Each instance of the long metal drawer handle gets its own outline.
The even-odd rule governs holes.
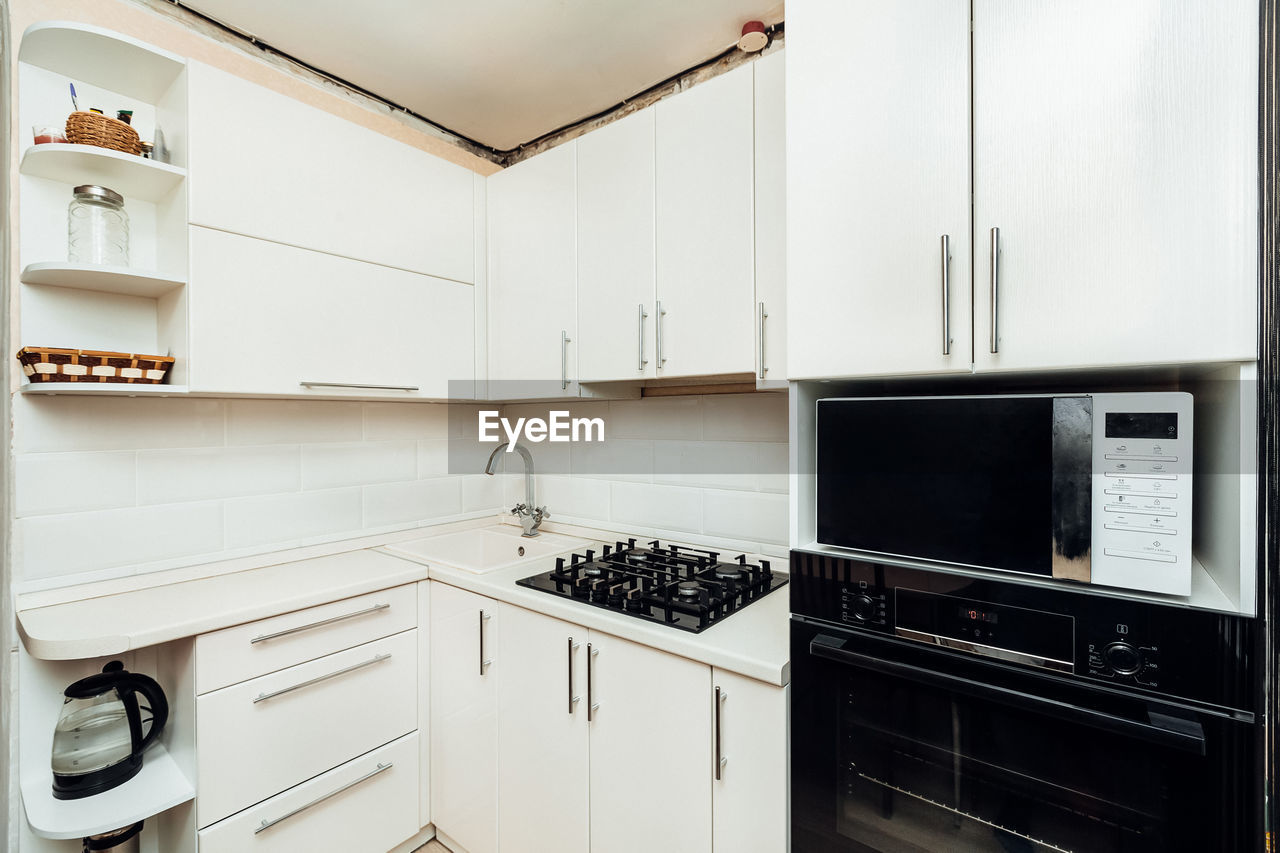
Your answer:
[[[765,302],[758,302],[758,336],[759,354],[758,379],[763,380],[765,377],[767,369],[766,365],[765,342],[765,322],[769,316],[765,307]]]
[[[715,756],[714,777],[716,781],[721,781],[723,768],[727,762],[727,758],[723,756],[722,747],[722,737],[721,706],[727,695],[718,685],[715,689],[715,712],[714,716],[715,732],[714,752]]]
[[[661,369],[667,359],[664,354],[663,339],[663,318],[668,313],[663,309],[661,300],[657,300],[655,312],[656,334],[656,364],[657,368]]]
[[[298,808],[272,820],[263,820],[260,826],[253,831],[255,835],[330,799],[393,767],[392,761],[385,764],[378,763],[376,769]]]
[[[493,661],[485,657],[484,622],[491,620],[491,615],[486,613],[483,609],[479,611],[479,644],[479,675],[483,677],[486,669]]]
[[[567,344],[573,340],[567,336],[567,331],[562,330],[561,337],[561,390],[565,390],[568,384],[567,373]]]
[[[303,688],[373,665],[391,658],[391,653],[377,655],[371,659],[282,689],[268,693],[261,694],[252,700],[254,704]]]
[[[419,386],[413,385],[393,385],[358,383],[345,383],[310,381],[299,381],[300,386],[308,388],[343,388],[362,389],[385,390],[416,391],[420,390]]]
[[[594,694],[593,691],[593,670],[592,661],[599,653],[598,648],[593,648],[592,644],[588,643],[587,647],[588,651],[587,672],[587,684],[588,722],[593,722],[595,713],[599,707],[599,703],[593,703]]]
[[[581,700],[579,696],[574,695],[573,674],[573,665],[574,653],[581,645],[574,642],[573,638],[569,636],[568,641],[568,711],[569,715],[573,715],[575,709],[574,706]]]
[[[362,610],[329,618],[269,634],[263,635],[250,639],[250,645],[298,633],[353,618],[388,609],[391,605],[387,603],[382,603]]]
[[[638,307],[638,371],[643,372],[648,361],[645,357],[644,350],[644,331],[645,319],[649,316],[645,309],[644,305],[642,302]]]
[[[950,312],[950,282],[949,269],[951,257],[949,245],[949,235],[943,234],[941,238],[941,281],[942,313],[943,317],[942,330],[943,337],[942,350],[942,355],[950,355],[951,349],[951,337],[949,316]]]
[[[991,296],[991,331],[990,352],[994,354],[998,353],[999,343],[998,323],[999,315],[998,307],[999,295],[999,227],[991,227],[991,276],[990,280]]]

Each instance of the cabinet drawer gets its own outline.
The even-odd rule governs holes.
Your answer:
[[[197,781],[197,822],[201,828],[417,729],[417,630],[412,630],[196,697]]]
[[[347,853],[385,853],[419,831],[417,805],[419,761],[418,734],[414,733],[388,744],[199,832],[199,853],[294,853],[298,851],[343,851]]]
[[[417,619],[415,585],[407,585],[346,599],[201,635],[196,640],[196,693],[202,694],[415,627]]]

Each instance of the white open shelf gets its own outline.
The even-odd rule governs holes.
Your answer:
[[[157,297],[184,285],[186,280],[162,276],[153,271],[126,267],[64,262],[33,263],[24,268],[21,275],[21,281],[27,284],[59,287],[136,296]]]
[[[22,394],[42,394],[46,395],[69,394],[107,396],[166,396],[185,395],[189,392],[187,386],[162,384],[157,385],[118,383],[87,382],[59,382],[25,383],[18,388]]]
[[[179,56],[153,47],[130,37],[91,25],[61,21],[46,21],[31,25],[22,36],[18,60],[80,80],[92,80],[100,87],[150,103],[156,103],[185,67],[185,61]]]
[[[52,796],[52,774],[50,770],[25,776],[21,782],[23,802],[29,826],[37,836],[52,839],[76,839],[129,826],[194,798],[195,789],[162,744],[157,742],[146,749],[142,768],[136,776],[116,788],[91,796],[74,800],[58,800]]]
[[[65,143],[48,143],[29,147],[23,155],[20,171],[24,175],[45,178],[73,185],[92,184],[103,185],[123,195],[126,200],[136,199],[154,202],[163,198],[185,179],[187,173],[183,168],[96,146]]]

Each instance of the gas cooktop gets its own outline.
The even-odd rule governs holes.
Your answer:
[[[774,576],[767,559],[752,564],[741,554],[733,562],[721,562],[719,552],[676,545],[663,546],[657,539],[647,543],[647,547],[638,547],[635,538],[604,547],[600,555],[593,549],[556,559],[555,570],[516,581],[519,585],[693,632],[700,632],[787,583],[786,576]]]

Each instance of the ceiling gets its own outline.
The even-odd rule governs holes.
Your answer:
[[[725,50],[736,42],[743,23],[757,18],[769,26],[783,19],[783,4],[777,0],[486,0],[482,2],[420,0],[183,0],[183,4],[323,71],[358,86],[486,146],[505,151],[604,110]]]

